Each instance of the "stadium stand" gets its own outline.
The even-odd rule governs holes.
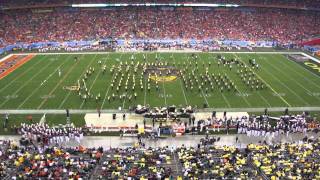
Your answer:
[[[2,46],[13,44],[19,42],[29,43],[36,42],[82,40],[93,40],[110,37],[131,39],[136,38],[151,39],[149,38],[162,39],[169,38],[174,39],[178,38],[185,39],[223,39],[246,40],[250,41],[269,40],[277,41],[283,43],[296,42],[300,42],[305,39],[316,34],[320,34],[319,25],[320,27],[319,13],[299,11],[270,9],[251,9],[248,11],[235,10],[195,11],[184,11],[180,10],[166,11],[155,9],[129,9],[123,8],[109,11],[103,10],[84,10],[72,12],[58,11],[43,13],[33,13],[29,11],[14,11],[2,12],[0,16],[0,37],[2,37]]]
[[[91,175],[92,170],[94,169],[99,161],[102,150],[100,149],[87,149],[84,151],[80,148],[63,148],[63,149],[55,147],[42,149],[38,149],[33,147],[20,147],[15,145],[10,142],[4,142],[1,146],[1,158],[2,162],[1,166],[0,177],[3,179],[23,179],[46,178],[50,178],[54,179],[57,178],[70,179],[68,178],[77,179],[81,178],[84,179],[88,179]]]
[[[193,3],[231,3],[243,5],[249,4],[276,5],[294,6],[297,7],[319,7],[319,0],[303,0],[305,1],[297,0],[262,0],[264,1],[258,0],[201,0],[203,1],[195,0],[191,0],[187,1],[181,0],[139,0],[132,1],[124,0],[93,0],[89,1],[85,0],[36,0],[28,1],[20,0],[12,1],[8,0],[4,0],[0,2],[0,5],[5,6],[16,6],[37,5],[43,5],[58,4],[62,4],[67,5],[65,4],[87,3],[129,3],[127,2],[136,3],[180,3],[184,2]]]
[[[56,178],[61,177],[75,179],[102,179],[106,177],[113,179],[126,179],[130,178],[149,179],[179,178],[190,179],[194,177],[203,179],[218,178],[239,178],[243,179],[258,178],[263,178],[274,179],[287,177],[291,179],[299,179],[303,178],[312,179],[317,179],[320,177],[319,170],[319,140],[296,143],[283,143],[270,145],[262,144],[248,144],[246,148],[240,148],[213,145],[193,147],[186,147],[184,146],[173,149],[168,147],[158,148],[150,148],[132,147],[123,149],[117,148],[106,150],[102,148],[88,148],[80,147],[72,148],[50,147],[42,149],[38,149],[32,146],[25,147],[19,146],[9,141],[2,141],[0,148],[0,157],[2,161],[0,165],[0,177],[4,179],[13,178],[11,179],[38,178]]]
[[[319,168],[319,164],[318,157],[317,153],[313,153],[318,151],[318,143],[312,144],[278,144],[273,146],[259,145],[254,145],[252,144],[248,146],[248,150],[252,152],[251,157],[253,161],[254,166],[258,168],[269,178],[274,179],[274,177],[284,178],[288,177],[289,179],[303,177],[307,179],[315,179],[319,178],[319,174],[315,172],[317,172]]]

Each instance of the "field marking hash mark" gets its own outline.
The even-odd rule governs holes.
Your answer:
[[[58,108],[60,109],[64,104],[69,97],[71,93],[71,91],[69,91],[66,96],[65,96],[63,100],[60,104]],[[96,56],[94,56],[90,62],[82,72],[80,76],[80,77],[84,74],[88,67],[91,67],[89,66],[93,63]],[[83,54],[79,59],[80,61],[83,57]]]
[[[307,105],[309,106],[310,104],[303,99],[297,94],[293,91],[285,84],[278,78],[268,71],[267,70],[263,70],[266,72],[276,80],[284,87],[287,89],[293,94],[301,100]],[[268,63],[266,58],[262,57],[259,56],[259,59],[264,59],[267,63],[268,64],[271,66],[273,66],[269,63]],[[283,96],[278,96],[281,97]]]
[[[20,88],[16,90],[13,94],[15,94],[21,90],[22,89],[29,84],[29,82],[37,76],[49,66],[52,65],[50,64],[54,62],[52,60],[51,62],[47,64],[48,65],[42,67],[39,71],[32,76],[31,77],[31,78],[23,83],[21,87],[20,85]],[[1,107],[10,99],[6,99],[0,106]]]
[[[269,84],[262,78],[256,73],[254,74],[269,87],[274,93],[278,94],[278,92],[274,90],[270,84]],[[293,107],[281,96],[278,97],[290,107]],[[240,61],[246,64],[241,58],[242,57],[240,57],[235,54],[235,56],[239,58]],[[252,70],[250,67],[249,68]]]
[[[27,73],[31,71],[30,70],[34,68],[41,62],[43,61],[41,60],[45,58],[45,56],[42,57],[42,58],[38,60],[38,62],[29,67],[22,73],[17,76],[6,85],[0,89],[0,93],[1,92],[8,87],[18,79]]]
[[[105,101],[106,99],[108,94],[111,87],[111,83],[110,83],[106,92],[101,106],[100,109],[103,109],[104,103],[105,105]],[[119,57],[119,61],[120,61],[123,55],[122,53]],[[111,82],[112,80],[113,79],[115,74],[113,74],[112,77]]]
[[[54,72],[51,73],[39,86],[32,91],[32,93],[30,93],[30,95],[16,108],[19,109],[34,95],[32,94],[35,94],[37,92],[40,87],[42,87],[44,82],[48,82],[46,81],[49,80],[52,75],[57,72],[58,69],[67,62],[69,61],[62,61],[62,65],[61,63],[54,71]]]
[[[50,91],[49,96],[52,95],[52,94],[59,86],[68,76],[71,72],[76,66],[80,61],[78,61],[71,66],[71,67],[63,77],[63,78],[59,80],[55,87]],[[44,99],[37,108],[38,109],[40,109],[44,104],[45,103],[46,103],[48,99]],[[54,62],[53,60],[52,62]]]

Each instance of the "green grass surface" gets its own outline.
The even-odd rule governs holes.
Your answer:
[[[14,134],[14,127],[20,127],[21,123],[31,124],[32,123],[38,123],[42,117],[44,115],[40,114],[11,114],[9,115],[9,119],[6,130],[3,127],[3,123],[5,118],[5,114],[0,114],[0,134]],[[61,124],[63,125],[66,124],[66,115],[60,114],[46,114],[45,123],[49,125],[50,126],[57,126]],[[78,127],[83,127],[85,124],[84,118],[84,114],[70,114],[70,119],[73,124]],[[32,120],[28,120],[28,116],[32,116]]]
[[[139,104],[143,105],[148,104],[151,106],[179,105],[183,106],[190,105],[202,107],[204,103],[208,103],[209,108],[236,108],[259,107],[316,107],[320,106],[320,77],[299,64],[289,60],[284,55],[268,54],[223,54],[228,59],[237,57],[244,63],[249,64],[249,58],[255,58],[257,62],[261,66],[261,70],[254,70],[255,74],[267,85],[266,89],[255,91],[250,90],[240,79],[236,72],[237,68],[235,67],[230,71],[228,67],[218,67],[216,58],[217,54],[203,53],[198,53],[199,73],[204,73],[209,61],[213,62],[209,69],[209,73],[222,74],[226,73],[231,80],[237,85],[238,92],[221,92],[215,89],[214,91],[207,94],[198,91],[197,89],[192,92],[183,87],[181,77],[171,82],[159,82],[159,91],[155,91],[155,83],[151,81],[151,92],[140,91],[139,80],[140,76],[136,75],[136,92],[138,95],[137,99],[130,102],[127,100],[117,100],[108,102],[106,98],[117,91],[110,89],[110,84],[113,76],[110,72],[111,66],[127,61],[130,62],[131,53],[110,53],[108,54],[98,54],[94,55],[90,54],[76,55],[80,58],[75,63],[73,55],[38,55],[21,67],[0,81],[0,109],[94,109],[98,108],[105,109],[116,109],[119,107],[127,108]],[[88,78],[87,87],[93,95],[101,94],[101,99],[98,103],[93,99],[85,102],[79,97],[77,92],[64,89],[63,87],[76,85],[78,80],[82,78],[85,72],[89,67],[93,67],[97,70]],[[190,53],[157,53],[162,62],[177,63],[192,61],[190,57]],[[133,55],[136,59],[134,63],[143,62],[143,53],[137,53]],[[155,62],[156,53],[146,53],[148,62]],[[107,71],[104,75],[98,62],[100,60],[107,65]],[[62,71],[62,76],[58,77],[58,69]],[[176,66],[177,69],[182,69],[184,65]],[[120,89],[120,93],[125,93],[124,89]],[[144,78],[143,83],[145,85],[146,78]],[[204,62],[205,67],[201,66]],[[57,117],[54,119],[61,119]]]

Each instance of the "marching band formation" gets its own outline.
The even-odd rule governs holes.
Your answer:
[[[215,61],[199,61],[198,55],[194,54],[188,57],[184,62],[177,61],[177,63],[172,55],[168,61],[156,54],[155,61],[147,61],[147,57],[144,53],[141,61],[137,59],[133,54],[129,60],[119,62],[119,63],[110,65],[109,71],[112,76],[110,86],[111,91],[106,98],[109,103],[118,100],[122,101],[127,100],[130,102],[136,100],[139,95],[139,91],[149,93],[153,90],[159,93],[161,84],[163,81],[170,80],[165,78],[170,76],[181,77],[183,84],[183,86],[186,91],[203,93],[207,94],[216,90],[220,92],[237,92],[238,90],[235,82],[231,79],[227,73],[214,70],[213,68],[227,68],[231,71],[236,68],[236,75],[249,90],[262,90],[266,87],[263,81],[259,79],[254,71],[261,68],[254,58],[249,60],[249,66],[237,58],[226,59],[224,56],[218,55]],[[79,97],[85,101],[89,99],[94,99],[98,103],[101,99],[101,93],[94,95],[87,86],[87,81],[95,72],[95,67],[89,67],[84,74],[82,79],[77,81],[77,90]],[[98,63],[103,75],[105,74],[108,66],[99,59]],[[213,63],[217,63],[215,67],[213,65]]]

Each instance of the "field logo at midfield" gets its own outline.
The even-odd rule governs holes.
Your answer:
[[[173,81],[177,79],[177,76],[150,76],[150,79],[154,81],[162,82],[166,82]]]
[[[73,91],[77,91],[81,88],[78,86],[64,86],[63,89],[66,90]]]
[[[178,69],[172,66],[160,66],[162,67],[149,66],[146,71],[147,76],[148,75],[150,74],[150,79],[154,81],[161,82],[168,82],[176,80],[178,77],[179,73]]]
[[[304,62],[305,65],[313,69],[318,71],[319,72],[320,72],[320,68],[319,65],[316,64],[311,62]]]

